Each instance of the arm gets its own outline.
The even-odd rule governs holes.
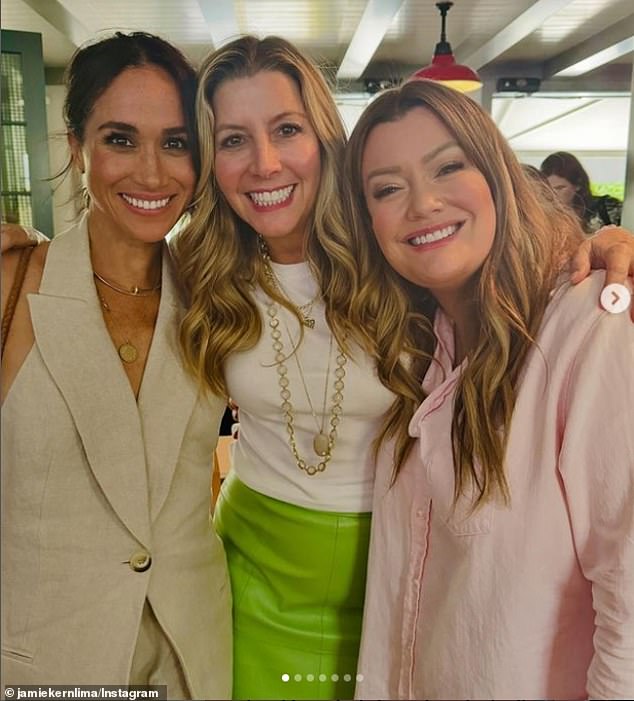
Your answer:
[[[34,335],[27,298],[28,294],[38,291],[49,244],[44,244],[27,251],[16,249],[2,255],[2,297],[3,343],[2,366],[0,395],[4,398],[34,342]],[[5,327],[9,319],[6,315],[9,298],[15,281],[19,278],[19,269],[21,265],[23,274],[22,284],[16,297],[13,317],[9,331],[7,333]],[[22,253],[29,253],[24,259]]]
[[[14,224],[2,223],[0,234],[0,250],[4,252],[12,249],[35,245],[49,240],[44,234],[32,228]]]
[[[625,315],[602,313],[584,339],[571,370],[562,408],[565,423],[559,464],[577,556],[584,576],[591,584],[595,614],[594,653],[588,672],[586,691],[591,699],[631,698],[634,687],[634,436],[631,402],[634,398],[634,328]]]
[[[605,285],[613,283],[625,284],[628,276],[634,277],[634,236],[625,228],[614,226],[606,226],[601,229],[593,236],[589,238],[582,243],[570,262],[572,284],[577,284],[589,274],[591,268],[599,269],[603,268],[607,269]],[[630,310],[631,317],[634,322],[634,304],[630,304]]]

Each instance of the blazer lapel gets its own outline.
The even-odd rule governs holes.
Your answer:
[[[80,225],[54,240],[50,247],[39,294],[28,295],[36,343],[44,362],[66,401],[83,444],[89,465],[106,498],[124,523],[142,544],[150,546],[150,534],[146,464],[142,427],[135,399],[126,376],[105,325],[93,281],[86,222],[85,217]]]
[[[161,302],[152,344],[139,394],[138,404],[145,437],[148,472],[150,476],[150,507],[151,521],[157,517],[169,491],[176,465],[178,461],[185,432],[192,414],[198,394],[196,385],[183,366],[178,345],[177,331],[182,311],[177,289],[174,284],[170,252],[165,244],[163,255],[162,289]]]

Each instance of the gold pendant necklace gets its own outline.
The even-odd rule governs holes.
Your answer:
[[[323,459],[316,464],[311,464],[299,455],[295,434],[295,420],[285,357],[275,302],[271,301],[267,303],[267,312],[278,377],[278,383],[280,388],[281,406],[286,423],[290,447],[298,467],[310,476],[323,472],[330,461],[337,434],[337,429],[342,417],[342,407],[345,371],[347,356],[339,346],[334,374],[332,405],[329,423],[330,429],[326,435],[324,425],[328,383],[330,372],[330,357],[332,353],[333,336],[330,337],[330,348],[328,368],[324,391],[324,401],[321,426],[319,426],[307,387],[303,372],[295,351],[294,353],[298,369],[311,410],[317,424],[318,432],[313,439],[313,448],[316,454]],[[289,339],[292,346],[292,340],[289,332]]]
[[[157,284],[149,288],[141,288],[137,286],[130,288],[125,288],[115,283],[104,278],[93,270],[93,274],[94,278],[119,294],[136,297],[145,297],[149,296],[161,288],[161,281],[160,277]],[[117,346],[117,351],[121,360],[127,364],[135,363],[139,356],[139,352],[136,346],[128,338],[121,344]],[[103,309],[112,315],[112,310],[98,290],[97,292]]]
[[[135,362],[139,355],[137,347],[128,339],[123,343],[117,346],[117,351],[119,356],[122,361],[128,364]],[[103,297],[99,293],[99,298],[103,309],[111,314],[112,310]]]
[[[118,354],[122,361],[127,363],[131,363],[137,360],[138,356],[138,350],[129,340],[124,343],[118,347]]]
[[[263,237],[258,234],[258,241],[259,249],[264,265],[264,272],[267,279],[271,286],[293,306],[297,311],[303,325],[308,328],[313,329],[315,326],[315,318],[311,315],[313,306],[319,297],[319,293],[310,301],[302,305],[297,305],[292,301],[280,282],[270,264],[270,255],[265,241]]]
[[[132,288],[125,288],[102,277],[97,272],[93,271],[93,274],[95,278],[113,290],[121,294],[139,297],[148,296],[157,290],[161,288],[161,283],[160,278],[158,283],[154,286],[149,288],[141,288],[137,286],[133,286]]]
[[[333,340],[333,336],[331,332],[330,336],[328,360],[324,389],[321,417],[321,423],[319,422],[310,396],[305,378],[299,360],[297,350],[292,354],[295,360],[303,387],[317,430],[313,440],[313,449],[318,456],[323,457],[328,453],[328,438],[324,431],[324,426],[326,414],[326,406],[331,363]],[[285,324],[291,346],[294,345],[288,326]]]

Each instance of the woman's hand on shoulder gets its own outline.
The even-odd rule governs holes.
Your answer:
[[[634,235],[627,229],[613,225],[609,225],[602,228],[594,235],[583,242],[573,256],[570,263],[571,277],[572,284],[577,284],[587,277],[592,269],[606,269],[605,286],[615,283],[627,286],[628,276],[630,280],[630,289],[632,289],[631,279],[634,278]],[[630,316],[634,322],[634,304],[630,303]]]
[[[44,241],[48,241],[48,238],[42,233],[35,229],[17,224],[11,224],[2,222],[0,232],[0,251],[3,252],[16,248],[21,248],[38,244]]]

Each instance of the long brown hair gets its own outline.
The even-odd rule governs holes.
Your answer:
[[[348,249],[339,188],[345,143],[345,131],[327,83],[318,68],[293,45],[281,38],[244,36],[227,44],[207,57],[200,68],[196,110],[201,152],[201,177],[195,197],[195,210],[190,225],[177,238],[175,245],[177,268],[184,285],[189,309],[182,324],[180,337],[186,364],[204,386],[221,395],[227,395],[224,366],[229,354],[252,348],[262,333],[262,322],[252,295],[254,284],[260,285],[270,297],[297,313],[271,285],[264,274],[256,233],[234,213],[217,185],[214,168],[214,115],[211,101],[219,86],[228,80],[253,76],[262,71],[280,72],[288,76],[297,86],[320,145],[321,161],[321,180],[306,244],[306,258],[320,286],[326,305],[326,318],[340,344],[345,347],[347,320],[340,310],[344,307],[356,270],[354,261]]]
[[[414,81],[380,95],[362,114],[350,138],[344,168],[345,198],[353,253],[360,266],[361,284],[349,306],[359,339],[377,359],[379,378],[396,396],[379,439],[395,438],[395,468],[397,472],[413,443],[407,432],[409,419],[424,396],[420,383],[430,364],[436,341],[431,327],[436,303],[428,292],[409,283],[390,268],[376,242],[364,196],[361,166],[364,148],[371,131],[379,124],[397,121],[414,108],[424,108],[436,116],[452,134],[470,162],[483,174],[491,191],[496,213],[496,231],[491,251],[477,275],[474,313],[479,315],[480,325],[477,343],[468,353],[468,362],[457,385],[452,425],[452,442],[455,470],[455,498],[473,485],[476,496],[474,508],[497,493],[508,499],[508,487],[503,467],[506,440],[516,397],[516,384],[524,362],[534,340],[564,257],[581,235],[577,221],[560,206],[554,197],[542,197],[539,190],[528,180],[514,154],[488,114],[470,98],[431,81]]]

